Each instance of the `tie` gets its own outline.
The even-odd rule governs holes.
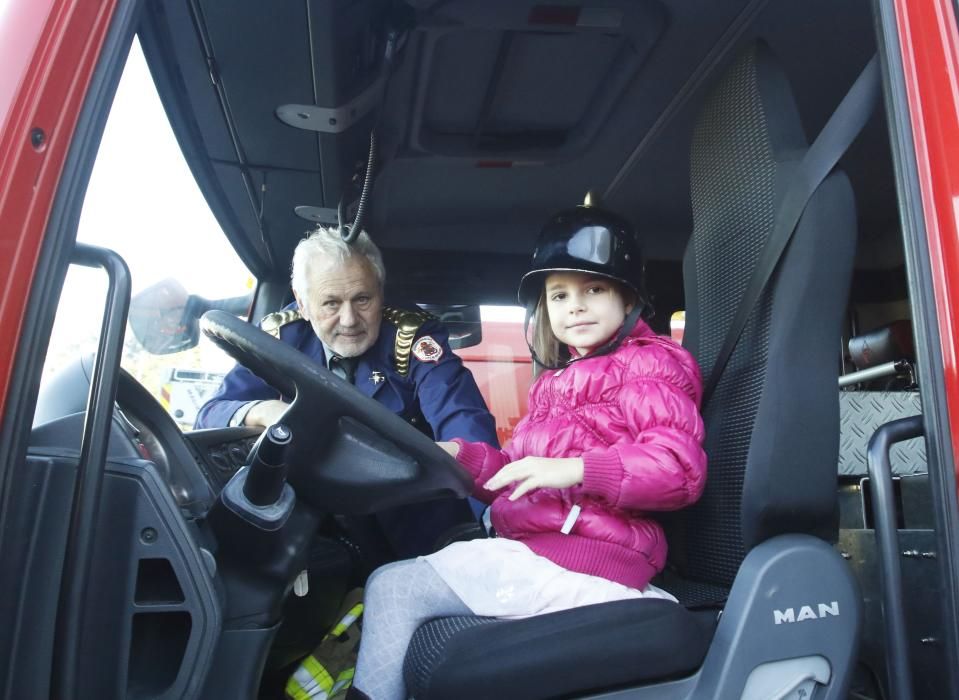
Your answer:
[[[359,359],[354,357],[349,358],[345,358],[337,356],[333,356],[330,361],[330,369],[332,373],[351,384],[355,383],[354,382],[356,367]]]

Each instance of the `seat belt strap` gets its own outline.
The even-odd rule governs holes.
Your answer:
[[[706,382],[701,405],[705,407],[714,392],[725,367],[740,338],[748,320],[785,250],[811,197],[828,175],[868,121],[880,93],[880,78],[878,56],[873,56],[847,93],[801,161],[776,215],[773,231],[768,239]]]

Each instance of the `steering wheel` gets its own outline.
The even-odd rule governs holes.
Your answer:
[[[233,358],[285,395],[295,397],[281,420],[292,432],[293,438],[287,451],[288,479],[300,499],[317,508],[341,514],[365,514],[403,505],[446,497],[464,498],[471,492],[472,479],[458,463],[431,440],[376,401],[363,394],[296,349],[225,311],[209,311],[200,319],[203,333]]]

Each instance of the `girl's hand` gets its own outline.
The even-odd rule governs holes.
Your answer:
[[[460,448],[459,444],[454,442],[437,442],[436,445],[442,449],[454,458],[458,455]]]
[[[584,464],[582,458],[554,458],[526,457],[509,464],[498,471],[483,487],[489,491],[497,491],[516,481],[518,485],[508,499],[513,502],[534,488],[565,488],[582,483],[584,475]]]

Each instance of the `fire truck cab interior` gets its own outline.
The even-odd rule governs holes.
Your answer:
[[[19,407],[29,411],[14,479],[4,478],[1,545],[21,574],[1,587],[15,630],[0,646],[4,697],[282,697],[282,680],[319,639],[357,573],[356,554],[326,527],[333,519],[470,493],[466,472],[422,434],[255,326],[255,321],[291,300],[288,273],[293,247],[312,225],[361,221],[385,255],[388,297],[436,305],[515,304],[515,291],[542,221],[592,190],[640,230],[658,330],[667,333],[670,313],[685,309],[685,339],[710,387],[703,407],[709,475],[700,503],[662,518],[670,543],[670,563],[657,582],[681,601],[623,601],[520,620],[441,618],[420,628],[407,654],[405,676],[415,698],[826,698],[951,697],[959,692],[951,546],[956,494],[931,296],[915,222],[917,202],[893,3],[765,0],[605,0],[601,3],[456,0],[315,0],[293,3],[119,0],[67,162],[31,297],[32,355],[18,355]],[[180,146],[208,205],[258,284],[248,314],[208,311],[199,328],[228,353],[295,400],[283,420],[292,433],[283,480],[255,476],[265,437],[249,427],[182,432],[152,396],[118,365],[130,294],[130,276],[118,254],[75,242],[78,212],[109,103],[136,35]],[[39,394],[36,386],[64,275],[71,264],[103,268],[111,280],[99,352]],[[310,565],[310,596],[292,595],[293,581]]]

